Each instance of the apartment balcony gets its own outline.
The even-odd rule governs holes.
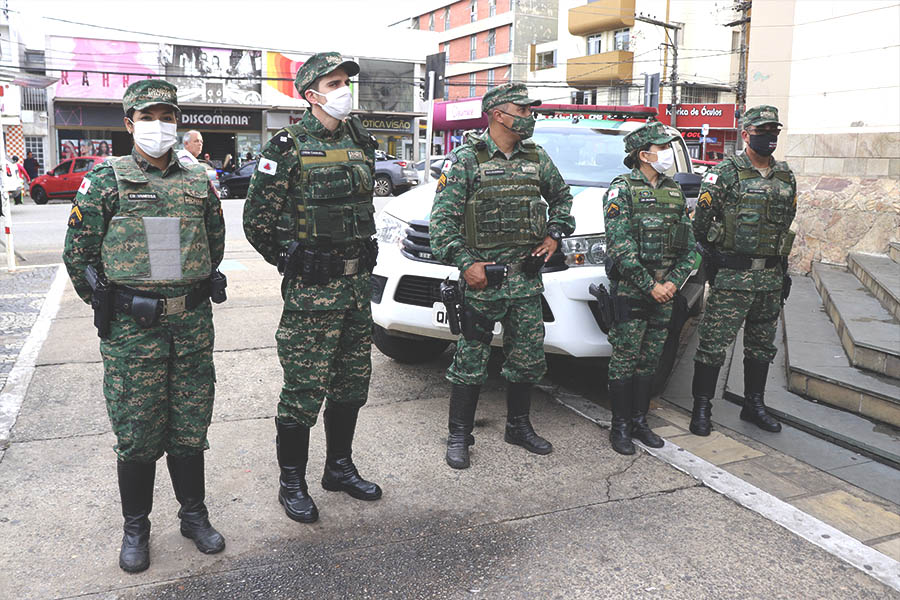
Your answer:
[[[635,0],[598,0],[571,8],[568,12],[568,30],[573,35],[582,36],[617,29],[632,27],[635,22],[634,18],[635,12]]]
[[[581,89],[587,89],[620,81],[628,81],[632,79],[634,53],[630,51],[613,51],[604,53],[584,56],[567,60],[567,81],[570,86]]]

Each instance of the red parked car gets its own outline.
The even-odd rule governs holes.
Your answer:
[[[30,188],[30,195],[35,204],[42,205],[47,203],[51,199],[70,199],[74,198],[82,182],[83,177],[97,164],[109,159],[111,157],[93,156],[86,156],[63,161],[51,171],[32,180]]]

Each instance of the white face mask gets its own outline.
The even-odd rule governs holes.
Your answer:
[[[131,121],[134,128],[133,134],[134,142],[148,155],[154,158],[158,158],[164,155],[170,149],[174,146],[177,140],[177,125],[174,123],[166,123],[158,120],[148,121],[139,120],[138,122]]]
[[[649,164],[659,173],[663,173],[671,168],[674,164],[674,150],[671,148],[656,152],[657,160]]]
[[[325,97],[326,102],[320,105],[326,113],[338,120],[342,120],[349,116],[352,108],[352,94],[349,86],[342,86],[342,87],[327,93],[323,94],[314,90],[310,90],[314,93]]]

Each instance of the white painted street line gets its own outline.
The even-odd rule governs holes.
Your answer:
[[[653,456],[662,460],[700,481],[707,487],[774,522],[894,589],[900,592],[900,562],[896,561],[856,539],[718,467],[668,441],[659,449],[646,447],[635,440],[636,444]],[[556,401],[576,413],[598,424],[607,424],[608,420],[604,418],[607,411],[585,399],[569,393],[560,391],[550,394]]]
[[[40,312],[24,344],[0,394],[0,462],[8,446],[10,432],[15,423],[35,370],[36,361],[42,346],[48,335],[52,322],[58,311],[68,278],[64,265],[59,265]]]

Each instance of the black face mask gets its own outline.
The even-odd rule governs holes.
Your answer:
[[[765,134],[749,134],[749,147],[755,151],[759,155],[767,157],[772,155],[777,146],[778,135],[767,133]]]

